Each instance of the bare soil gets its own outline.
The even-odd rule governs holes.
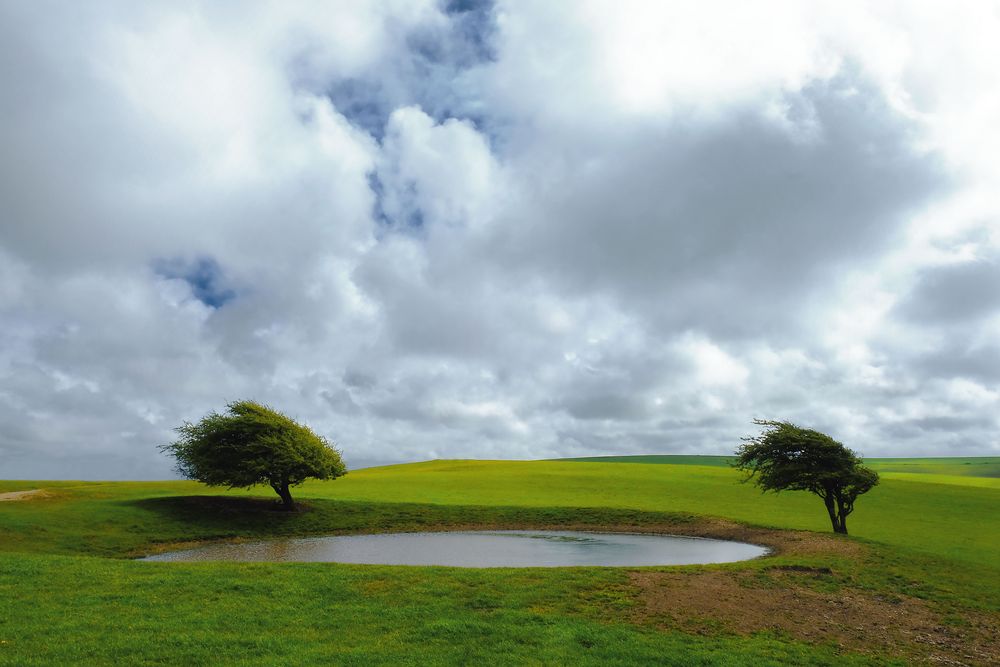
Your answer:
[[[50,496],[51,494],[41,489],[34,489],[32,490],[28,490],[12,492],[0,493],[0,502],[11,502],[45,498]]]
[[[941,617],[922,600],[905,596],[881,597],[859,590],[834,586],[834,590],[824,591],[820,580],[831,573],[828,569],[797,566],[775,566],[759,571],[720,571],[681,573],[638,571],[630,572],[630,580],[640,591],[635,621],[698,634],[715,634],[722,632],[744,635],[765,631],[775,632],[811,643],[831,643],[843,649],[881,656],[894,656],[916,661],[948,665],[1000,665],[1000,651],[997,644],[997,617],[967,616],[962,627],[943,624]]]
[[[842,584],[831,567],[776,564],[752,569],[725,569],[706,571],[670,571],[644,570],[629,572],[630,583],[637,589],[638,601],[633,622],[712,636],[720,632],[743,635],[761,632],[776,632],[805,642],[832,644],[846,650],[938,665],[1000,665],[1000,614],[966,611],[946,623],[942,614],[922,599],[904,595],[880,596]],[[577,529],[677,534],[754,543],[770,548],[770,556],[803,557],[840,557],[854,561],[863,559],[869,547],[842,535],[750,527],[720,519],[701,519],[691,522],[627,526],[564,526]]]

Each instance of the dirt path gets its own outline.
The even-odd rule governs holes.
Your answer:
[[[822,579],[830,570],[797,566],[776,566],[755,572],[720,571],[697,573],[635,572],[630,573],[631,582],[640,592],[636,620],[696,634],[728,633],[746,635],[762,632],[777,632],[811,643],[832,643],[842,648],[868,653],[876,657],[892,656],[905,646],[906,659],[946,665],[1000,665],[1000,651],[995,643],[997,615],[970,613],[962,625],[948,625],[924,600],[907,596],[882,596],[847,587],[825,590],[808,579]]]
[[[0,502],[29,500],[47,497],[51,494],[42,489],[32,489],[34,490],[29,490],[1,493],[0,494]]]

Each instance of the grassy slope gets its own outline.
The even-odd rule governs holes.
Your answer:
[[[306,484],[300,493],[309,496],[375,501],[424,502],[452,505],[507,505],[537,507],[570,506],[663,510],[718,516],[765,526],[825,531],[830,528],[820,500],[808,493],[762,494],[750,485],[738,484],[739,475],[725,466],[660,465],[638,464],[626,466],[556,461],[534,462],[506,461],[443,461],[359,470],[333,485]],[[852,535],[973,563],[996,564],[997,546],[1000,542],[1000,523],[995,513],[1000,504],[1000,488],[933,484],[888,478],[860,500],[848,523]]]
[[[632,455],[628,456],[605,456],[552,459],[556,461],[610,463],[638,463],[661,464],[714,466],[729,466],[735,457],[727,456],[677,455]]]
[[[355,471],[334,483],[308,483],[299,489],[298,498],[308,499],[313,511],[291,516],[268,512],[211,511],[170,498],[216,492],[192,483],[46,483],[0,482],[0,492],[44,486],[56,495],[45,500],[0,504],[0,664],[107,663],[122,661],[155,663],[324,662],[353,663],[558,662],[621,664],[662,661],[668,664],[841,664],[854,658],[826,646],[810,646],[778,637],[699,636],[654,630],[625,622],[631,604],[622,570],[599,568],[563,570],[463,570],[300,564],[151,564],[68,554],[121,556],[155,542],[215,537],[420,528],[427,525],[524,521],[541,525],[577,520],[606,524],[677,519],[662,512],[715,515],[765,525],[827,531],[819,502],[806,494],[761,495],[722,466],[674,465],[608,465],[596,463],[443,461]],[[1000,489],[889,478],[859,503],[851,525],[852,535],[881,543],[874,561],[832,564],[854,583],[880,590],[915,593],[951,605],[995,608],[998,599],[1000,526],[996,514]],[[760,568],[762,561],[727,567]]]
[[[881,473],[894,473],[927,474],[937,476],[960,476],[990,478],[1000,478],[1000,457],[927,457],[923,458],[870,458],[865,460],[866,464]],[[632,456],[607,456],[555,459],[559,461],[617,463],[638,463],[688,465],[729,466],[735,457],[730,456],[666,455],[634,455]]]
[[[787,664],[862,664],[859,656],[837,655],[832,647],[813,647],[772,637],[698,637],[675,632],[658,632],[624,623],[600,620],[585,613],[588,602],[615,611],[623,575],[604,569],[565,571],[510,570],[468,571],[433,568],[368,567],[316,564],[152,564],[81,558],[35,557],[12,559],[0,573],[0,665],[71,664],[298,664],[391,665],[478,664],[676,664],[770,665]]]

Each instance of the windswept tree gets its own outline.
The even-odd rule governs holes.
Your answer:
[[[878,474],[864,466],[857,454],[829,436],[813,430],[801,428],[788,422],[755,419],[754,423],[764,429],[759,435],[742,439],[745,443],[736,450],[737,459],[734,465],[748,474],[743,482],[751,480],[764,491],[801,490],[812,492],[823,500],[835,532],[847,534],[846,518],[853,511],[856,498],[878,485]]]
[[[309,478],[332,479],[345,475],[347,471],[340,454],[326,439],[281,413],[254,401],[239,401],[228,404],[226,414],[211,413],[196,424],[186,422],[175,430],[180,436],[177,441],[160,447],[161,451],[173,455],[177,461],[176,469],[182,476],[213,486],[226,486],[230,488],[248,488],[258,484],[269,484],[279,496],[286,511],[295,509],[290,488]]]

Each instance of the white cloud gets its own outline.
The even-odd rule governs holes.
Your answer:
[[[408,216],[420,215],[419,225],[476,226],[489,217],[498,204],[495,194],[500,188],[501,175],[484,137],[469,122],[450,119],[439,125],[418,107],[404,107],[393,112],[388,120],[378,176],[384,189],[381,206],[391,222],[404,227],[414,224]]]
[[[690,357],[693,362],[695,370],[695,379],[698,384],[711,388],[718,386],[740,388],[744,387],[749,374],[747,367],[720,348],[706,339],[688,337],[679,344],[680,353]]]
[[[205,3],[50,7],[17,3],[0,8],[0,201],[0,476],[163,476],[169,467],[155,449],[176,425],[243,396],[269,401],[335,439],[353,463],[439,457],[546,457],[589,453],[730,452],[755,417],[788,418],[823,429],[869,454],[997,452],[1000,307],[991,289],[1000,260],[996,154],[1000,147],[997,12],[988,5],[705,3],[697,5],[506,2],[456,10],[430,1],[366,4],[268,3],[236,9]]]

